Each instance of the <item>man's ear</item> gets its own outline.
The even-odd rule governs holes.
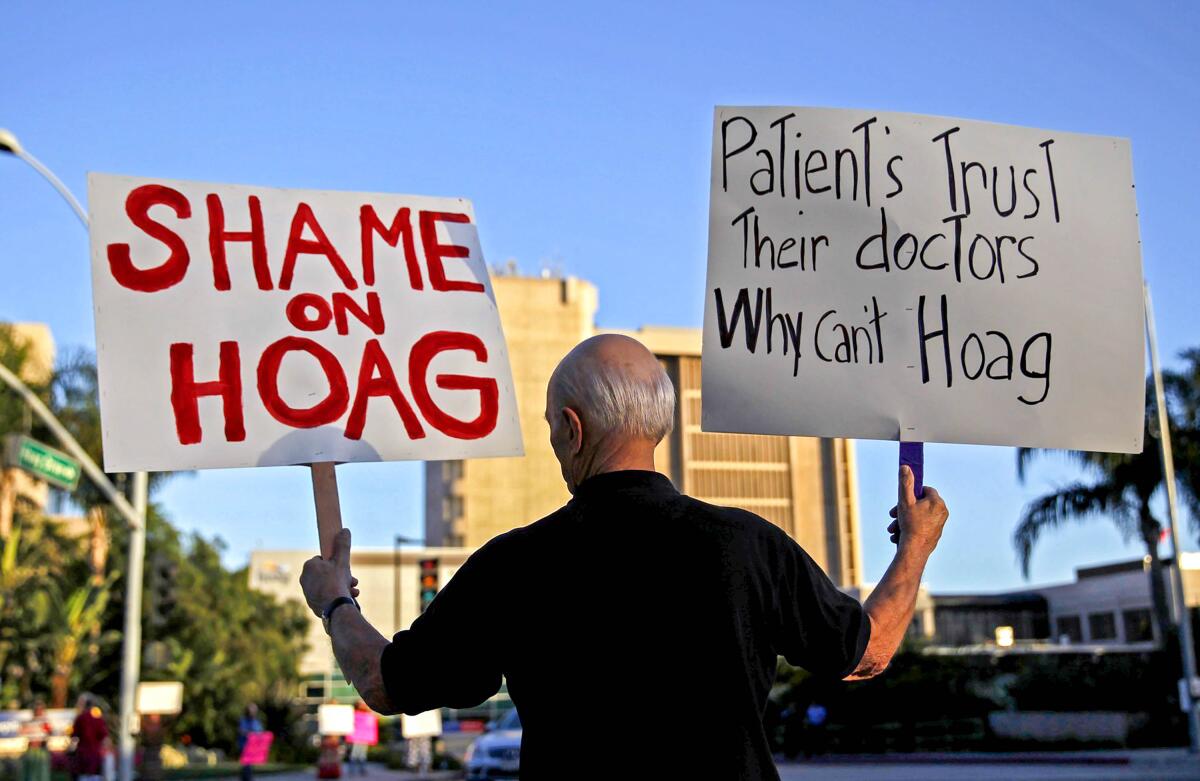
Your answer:
[[[568,428],[571,453],[576,454],[580,452],[583,442],[583,425],[579,416],[576,411],[569,407],[563,407],[562,410],[564,421]]]

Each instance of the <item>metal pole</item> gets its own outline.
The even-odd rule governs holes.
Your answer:
[[[31,399],[37,405],[34,409],[53,432],[67,447],[68,452],[83,464],[84,471],[129,523],[131,532],[128,555],[127,589],[137,589],[127,593],[123,647],[123,660],[119,732],[120,766],[120,781],[132,781],[132,736],[133,702],[140,672],[140,606],[144,552],[145,514],[148,503],[148,473],[134,472],[133,493],[133,507],[112,485],[73,438],[52,414],[10,371],[0,365],[0,376],[30,403]],[[54,187],[71,208],[86,230],[90,230],[90,220],[79,201],[56,175],[23,147],[11,133],[0,128],[0,151],[11,153],[29,165]]]
[[[123,662],[121,671],[119,749],[120,764],[119,775],[121,781],[129,781],[133,776],[133,763],[135,747],[132,731],[136,715],[134,707],[136,691],[139,679],[141,656],[141,610],[146,531],[145,522],[131,530],[127,572],[123,646]],[[145,519],[147,507],[147,473],[139,472],[134,474],[134,492],[135,510],[140,518]]]
[[[401,537],[397,535],[394,539],[393,572],[393,601],[394,605],[393,616],[394,633],[400,631],[400,622],[401,616],[400,597]]]
[[[0,363],[0,379],[18,394],[35,415],[42,421],[56,438],[65,451],[79,462],[84,473],[114,507],[132,529],[142,525],[142,517],[121,492],[114,486],[77,441],[37,396],[8,368]]]
[[[403,615],[402,608],[402,598],[403,594],[402,581],[403,554],[401,548],[402,544],[416,544],[417,540],[401,535],[395,535],[394,540],[394,591],[393,595],[394,603],[394,632],[400,632],[403,628],[401,623]]]
[[[59,193],[73,210],[86,229],[90,227],[88,216],[79,202],[70,191],[53,172],[25,149],[19,147],[11,151],[14,155],[26,162],[48,181]]]
[[[1200,714],[1191,695],[1191,681],[1197,676],[1190,615],[1187,607],[1182,575],[1182,550],[1179,539],[1176,488],[1168,416],[1165,404],[1162,377],[1158,359],[1156,335],[1149,285],[1144,285],[1147,333],[1155,392],[1163,472],[1167,495],[1170,533],[1174,555],[1174,565],[1171,569],[1173,598],[1178,614],[1181,653],[1186,683],[1180,690],[1181,706],[1188,714],[1190,750],[1193,754],[1200,753]]]

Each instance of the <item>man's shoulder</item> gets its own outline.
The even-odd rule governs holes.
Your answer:
[[[565,530],[575,517],[572,505],[568,503],[546,516],[525,525],[516,527],[492,537],[475,553],[489,556],[502,555],[527,546],[537,544]]]
[[[791,539],[781,528],[755,513],[743,508],[713,504],[681,493],[680,498],[686,505],[686,511],[689,516],[704,519],[717,525],[732,529],[743,534],[773,542],[781,542]]]
[[[715,532],[726,538],[743,540],[755,545],[771,547],[795,543],[781,528],[753,512],[742,508],[714,504],[680,493],[674,495],[669,507],[662,510],[696,531]],[[490,559],[507,557],[557,543],[571,536],[577,528],[581,518],[579,509],[574,502],[569,502],[553,512],[537,520],[496,535],[481,547],[475,555]]]

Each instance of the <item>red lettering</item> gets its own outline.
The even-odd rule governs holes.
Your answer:
[[[416,290],[423,290],[423,282],[417,260],[412,229],[410,222],[410,209],[406,207],[399,209],[390,227],[385,228],[372,206],[368,204],[360,208],[360,223],[364,285],[373,286],[375,281],[374,256],[374,234],[378,234],[390,247],[395,247],[403,237],[403,250],[411,287]]]
[[[476,292],[483,292],[485,288],[481,283],[456,280],[448,280],[445,274],[444,263],[445,258],[464,258],[469,256],[469,248],[458,245],[446,245],[439,243],[437,236],[437,222],[470,223],[470,219],[465,213],[429,212],[421,210],[419,217],[421,240],[432,288],[441,291],[449,291],[458,290]]]
[[[292,284],[297,256],[301,254],[323,255],[327,258],[333,269],[347,289],[352,290],[357,289],[357,283],[346,264],[330,241],[315,217],[311,208],[307,203],[300,202],[292,219],[279,285],[280,289],[289,290]],[[315,239],[305,239],[302,235],[306,226],[313,235]]]
[[[391,365],[378,340],[373,339],[366,342],[360,368],[357,391],[348,420],[345,435],[349,439],[360,439],[365,426],[367,403],[371,397],[386,396],[390,398],[399,414],[410,439],[420,439],[426,436],[420,422],[400,389]]]
[[[202,434],[198,408],[198,399],[203,396],[221,396],[225,423],[224,429],[226,442],[239,442],[245,440],[239,348],[235,341],[220,342],[218,377],[216,381],[197,383],[194,376],[194,346],[190,343],[172,343],[169,348],[171,384],[170,399],[175,418],[178,439],[181,445],[189,445],[201,442]]]
[[[150,217],[148,212],[153,205],[169,205],[180,219],[191,218],[191,208],[186,196],[174,189],[154,184],[141,186],[129,192],[125,205],[126,214],[134,225],[149,236],[165,244],[171,251],[166,261],[154,268],[142,269],[133,264],[129,244],[115,243],[107,245],[107,257],[113,278],[123,287],[140,292],[156,292],[173,286],[184,278],[190,261],[188,249],[182,238],[173,231]]]
[[[367,307],[365,312],[349,294],[335,291],[332,296],[333,313],[338,334],[347,335],[349,331],[347,313],[353,314],[355,318],[363,324],[368,326],[375,334],[380,335],[384,334],[385,326],[379,296],[376,292],[368,292],[366,297]]]
[[[299,330],[312,332],[322,330],[328,327],[333,318],[333,312],[329,304],[319,295],[312,293],[303,293],[292,298],[286,306],[285,313],[289,322]],[[311,317],[308,313],[310,309],[315,312]]]
[[[476,439],[484,437],[495,429],[498,415],[498,385],[494,379],[452,374],[436,376],[436,387],[449,390],[474,390],[480,393],[480,414],[468,422],[451,416],[438,407],[429,393],[427,382],[428,368],[433,359],[442,352],[452,350],[466,350],[472,352],[479,362],[487,363],[487,348],[477,336],[461,332],[437,331],[423,336],[413,347],[409,362],[409,376],[410,390],[419,409],[427,421],[444,434],[461,439]]]
[[[300,428],[313,428],[331,423],[339,419],[345,412],[349,402],[349,394],[346,378],[335,356],[319,344],[307,338],[291,336],[283,338],[269,345],[261,357],[257,370],[257,382],[259,394],[267,411],[277,420],[285,425]],[[317,359],[329,385],[329,392],[323,400],[309,408],[293,408],[280,397],[278,382],[279,371],[283,358],[292,351],[306,352]]]
[[[250,242],[252,263],[258,288],[263,291],[273,289],[268,260],[261,203],[258,197],[253,195],[248,197],[250,227],[249,231],[226,231],[225,226],[225,217],[221,200],[217,194],[209,194],[206,199],[209,218],[209,245],[213,266],[214,284],[217,290],[230,290],[231,285],[226,256],[226,242]]]

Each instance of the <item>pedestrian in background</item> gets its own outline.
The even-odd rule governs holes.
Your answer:
[[[247,705],[243,714],[238,723],[238,738],[239,758],[244,751],[249,735],[263,731],[263,726],[258,717],[258,710],[256,704],[252,702]],[[241,763],[241,781],[250,781],[253,777],[253,765],[248,763]]]
[[[27,748],[21,760],[21,781],[50,781],[50,756],[46,746],[48,737],[51,732],[51,726],[45,714],[45,705],[41,700],[34,702],[32,719],[22,726],[22,733],[27,741]]]
[[[354,731],[349,737],[348,741],[350,745],[348,761],[349,765],[349,773],[363,776],[367,775],[367,760],[369,746],[377,743],[378,727],[378,718],[367,706],[365,702],[359,700],[355,707],[355,718]]]
[[[105,742],[109,735],[101,709],[93,695],[84,693],[77,700],[77,714],[72,727],[74,746],[70,762],[72,777],[80,781],[100,781],[103,777],[104,751]]]
[[[806,709],[804,721],[805,732],[804,751],[806,758],[825,753],[825,746],[827,710],[818,700],[814,699]]]
[[[164,773],[161,753],[164,742],[164,727],[161,714],[143,714],[141,720],[140,739],[143,749],[139,777],[140,781],[163,781]]]

